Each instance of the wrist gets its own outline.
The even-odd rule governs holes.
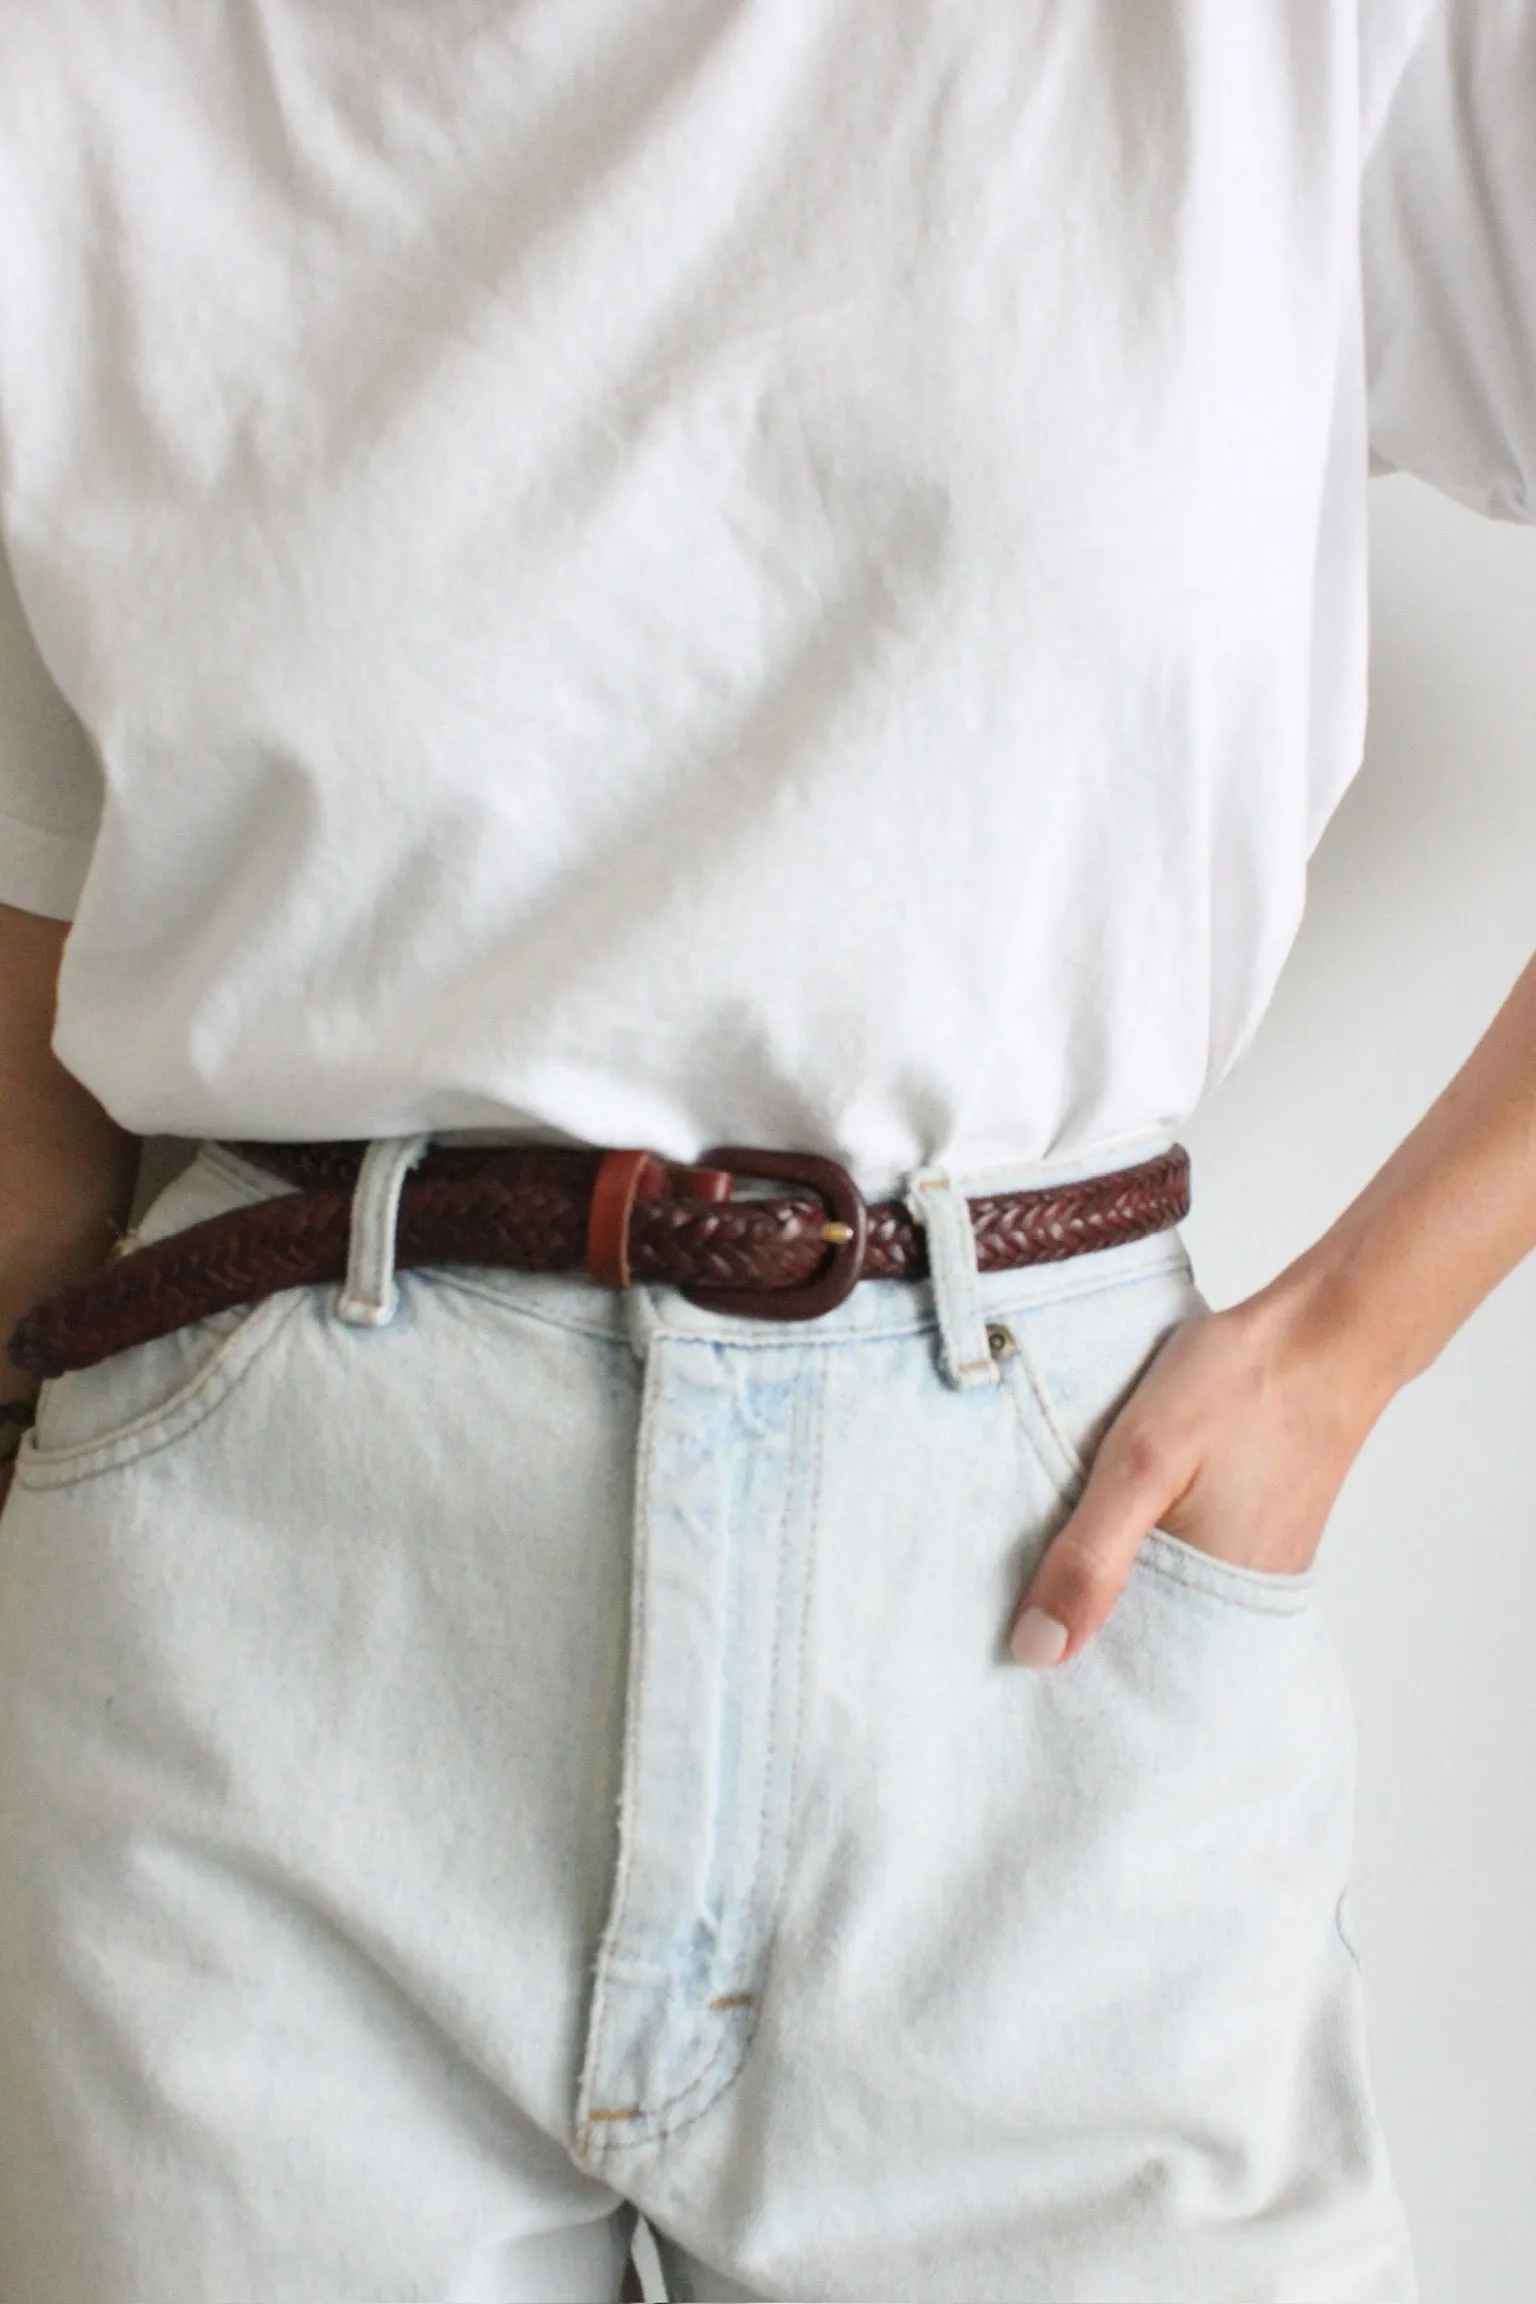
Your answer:
[[[1329,1236],[1304,1253],[1240,1308],[1263,1359],[1283,1378],[1305,1377],[1309,1386],[1320,1388],[1335,1421],[1362,1438],[1405,1382],[1420,1372],[1434,1353],[1419,1356],[1412,1324],[1395,1317],[1392,1297],[1351,1243]]]

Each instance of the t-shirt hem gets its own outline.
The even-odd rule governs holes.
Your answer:
[[[0,902],[41,916],[68,921],[74,917],[93,852],[94,842],[43,830],[0,810]]]

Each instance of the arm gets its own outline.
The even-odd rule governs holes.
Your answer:
[[[120,1128],[57,1060],[50,1047],[58,974],[68,924],[0,905],[0,1346],[24,1310],[38,1297],[100,1265],[127,1218],[140,1141]],[[0,1401],[31,1400],[38,1384],[0,1355]],[[0,1457],[13,1446],[9,1431],[0,1427]],[[9,1467],[0,1461],[0,1499],[9,1483]]]
[[[1184,1326],[1170,1338],[1104,1437],[1079,1502],[1032,1578],[1015,1632],[1015,1653],[1024,1663],[1049,1664],[1076,1653],[1106,1620],[1125,1583],[1140,1542],[1154,1525],[1240,1565],[1293,1573],[1309,1565],[1342,1482],[1377,1418],[1400,1386],[1427,1368],[1474,1308],[1536,1244],[1536,966],[1533,959],[1467,1063],[1379,1173],[1322,1238],[1253,1298]]]

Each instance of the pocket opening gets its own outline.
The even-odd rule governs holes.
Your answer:
[[[225,1314],[138,1347],[77,1373],[81,1379],[96,1378],[101,1419],[71,1438],[51,1444],[45,1419],[29,1430],[16,1457],[15,1479],[19,1486],[36,1489],[59,1487],[127,1465],[189,1433],[222,1403],[307,1291],[298,1288],[272,1295],[243,1310],[232,1329]],[[163,1380],[172,1387],[157,1397],[147,1379],[152,1368],[170,1360]],[[55,1404],[62,1407],[75,1377],[55,1379]],[[195,1344],[207,1346],[202,1356],[187,1364]],[[125,1387],[130,1362],[136,1382]],[[134,1405],[124,1414],[124,1389]]]
[[[1027,1308],[1007,1317],[1016,1349],[1000,1364],[1003,1383],[1013,1400],[1027,1446],[1055,1490],[1063,1515],[1073,1508],[1087,1481],[1096,1446],[1162,1346],[1179,1327],[1208,1309],[1186,1261],[1177,1266],[1127,1281],[1119,1287]],[[1160,1527],[1152,1529],[1140,1548],[1136,1565],[1167,1580],[1257,1613],[1294,1614],[1311,1603],[1316,1587],[1315,1567],[1293,1573],[1248,1568],[1222,1559]]]

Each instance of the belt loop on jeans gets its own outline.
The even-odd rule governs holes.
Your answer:
[[[367,1144],[352,1195],[347,1273],[335,1306],[335,1316],[346,1324],[380,1328],[393,1320],[399,1299],[394,1277],[396,1223],[401,1193],[407,1173],[421,1159],[433,1140],[429,1133],[400,1138],[380,1138]]]
[[[29,1307],[6,1345],[14,1365],[50,1379],[286,1288],[342,1283],[331,1310],[352,1323],[383,1326],[394,1312],[393,1267],[468,1264],[537,1272],[591,1270],[593,1182],[606,1157],[600,1148],[535,1146],[424,1150],[426,1134],[399,1140],[235,1144],[229,1148],[295,1187],[147,1242]],[[1189,1156],[1174,1145],[1128,1167],[965,1201],[939,1168],[918,1171],[906,1198],[867,1206],[847,1170],[823,1155],[726,1148],[707,1169],[662,1163],[672,1189],[659,1197],[636,1195],[623,1227],[621,1269],[635,1282],[679,1287],[686,1301],[746,1318],[813,1321],[842,1303],[857,1280],[934,1278],[947,1379],[969,1387],[991,1379],[976,1275],[1075,1256],[1142,1239],[1180,1223],[1189,1208]],[[783,1197],[732,1198],[734,1174],[771,1176],[795,1188]],[[598,1263],[618,1245],[613,1221],[598,1227]]]
[[[968,1201],[941,1167],[929,1167],[913,1172],[905,1198],[909,1211],[925,1233],[938,1322],[941,1368],[946,1381],[958,1389],[999,1384],[1002,1374],[989,1345],[980,1302],[975,1234]]]

